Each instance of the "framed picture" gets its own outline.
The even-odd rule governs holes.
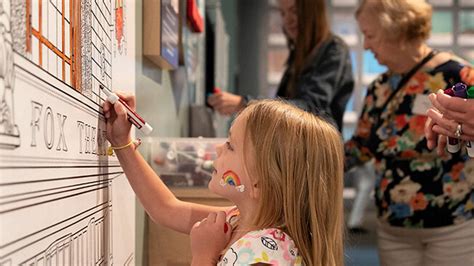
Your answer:
[[[162,69],[176,69],[179,63],[179,48],[178,44],[179,38],[179,0],[145,0],[143,4],[143,50],[145,56]]]

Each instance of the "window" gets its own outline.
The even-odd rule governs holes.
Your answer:
[[[52,75],[78,90],[81,88],[80,61],[80,32],[80,0],[27,0],[27,44],[26,48],[31,60]]]

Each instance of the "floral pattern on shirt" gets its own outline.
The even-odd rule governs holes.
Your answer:
[[[441,89],[450,87],[459,82],[464,82],[468,85],[474,85],[474,69],[455,60],[451,60],[433,69],[422,69],[412,76],[387,104],[385,104],[400,80],[400,75],[384,73],[370,85],[357,128],[352,139],[345,144],[346,154],[346,163],[348,167],[365,162],[375,157],[376,176],[375,196],[379,218],[394,226],[422,228],[431,228],[456,224],[474,218],[474,163],[466,154],[464,146],[462,152],[455,154],[447,154],[441,157],[427,149],[424,128],[427,117],[423,114],[417,114],[412,111],[417,96],[422,95],[426,96]]]

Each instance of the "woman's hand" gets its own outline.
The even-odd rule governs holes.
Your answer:
[[[110,142],[112,146],[123,146],[131,141],[131,123],[127,119],[127,112],[123,104],[118,101],[113,105],[109,101],[104,101],[103,106],[104,115],[106,119],[107,138]],[[123,92],[114,92],[133,110],[135,110],[136,103],[135,101],[135,97],[131,94]]]
[[[244,107],[243,98],[242,96],[237,95],[223,91],[218,91],[209,96],[207,101],[209,105],[210,105],[218,112],[223,115],[231,115],[236,113]]]
[[[225,212],[218,212],[216,213],[210,213],[208,217],[199,222],[196,223],[193,227],[190,234],[191,240],[191,247],[193,259],[192,260],[192,265],[216,265],[219,259],[220,254],[228,244],[231,237],[231,227],[226,221],[226,216]]]
[[[429,97],[433,105],[433,107],[428,110],[427,115],[432,121],[432,131],[438,134],[451,137],[455,137],[455,133],[458,126],[460,124],[462,128],[462,134],[460,139],[465,140],[474,140],[474,99],[465,99],[456,97],[452,97],[441,93],[431,94]]]
[[[437,152],[440,156],[444,155],[447,142],[447,138],[443,135],[439,135],[439,134],[433,131],[434,121],[430,118],[428,118],[425,124],[425,135],[427,139],[427,147],[431,150],[437,147]]]

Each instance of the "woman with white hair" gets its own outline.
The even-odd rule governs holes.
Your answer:
[[[424,126],[427,119],[426,112],[429,105],[429,94],[463,81],[461,73],[470,66],[463,65],[464,61],[449,53],[437,51],[426,44],[431,30],[432,7],[423,0],[362,0],[356,14],[357,21],[364,37],[364,48],[371,50],[380,64],[387,66],[388,71],[380,75],[369,87],[355,135],[346,144],[347,168],[374,158],[377,175],[375,186],[375,197],[378,214],[377,234],[380,260],[382,265],[474,265],[474,184],[469,181],[474,179],[471,163],[465,153],[451,154],[444,156],[437,156],[436,152],[428,149],[424,132]]]

